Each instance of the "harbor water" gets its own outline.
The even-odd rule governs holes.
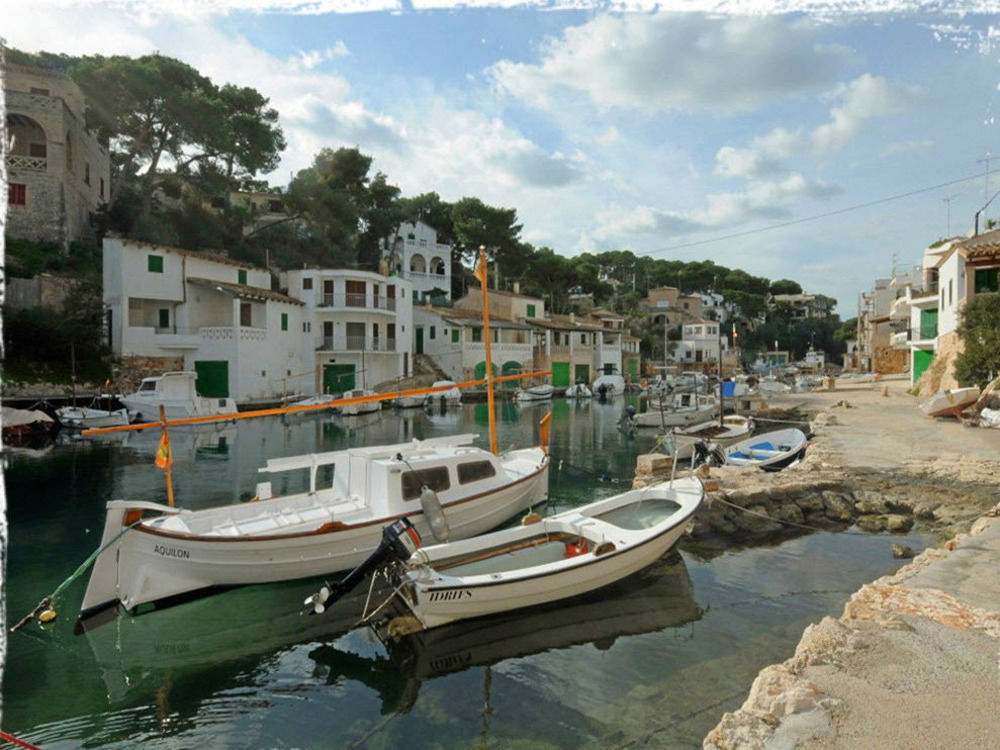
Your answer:
[[[826,615],[839,615],[848,596],[865,582],[899,568],[889,549],[894,541],[922,550],[932,537],[918,529],[907,536],[819,532],[775,544],[703,556],[685,546],[634,577],[582,598],[444,628],[387,645],[357,621],[367,591],[360,591],[325,616],[301,616],[300,606],[317,581],[244,587],[137,617],[123,616],[78,636],[72,628],[88,575],[74,579],[57,602],[58,619],[6,635],[0,728],[43,748],[399,748],[625,747],[694,748],[725,711],[739,707],[760,668],[790,657],[804,627]],[[8,628],[60,585],[99,544],[106,501],[119,497],[164,502],[164,474],[153,463],[158,430],[98,440],[63,440],[45,451],[4,453],[8,533],[3,587]],[[174,492],[179,506],[194,508],[250,500],[267,458],[469,432],[483,448],[489,445],[486,404],[467,404],[444,411],[404,410],[352,417],[325,415],[270,417],[208,428],[172,431]],[[617,427],[625,403],[556,401],[548,404],[497,404],[500,450],[537,442],[539,419],[552,408],[550,501],[540,512],[555,512],[628,489],[638,455],[654,446],[654,431],[626,434]]]

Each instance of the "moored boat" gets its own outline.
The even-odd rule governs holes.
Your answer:
[[[233,414],[237,412],[236,402],[229,397],[211,398],[199,396],[196,390],[197,373],[188,371],[175,371],[156,376],[144,378],[136,392],[119,397],[119,401],[125,406],[135,421],[157,421],[161,405],[168,420],[217,415]]]
[[[752,419],[745,416],[732,414],[723,416],[721,424],[718,418],[684,427],[676,427],[665,438],[664,443],[673,442],[673,456],[678,459],[691,459],[695,454],[695,445],[702,441],[710,441],[720,446],[727,446],[750,436],[754,425]]]
[[[88,406],[66,406],[55,409],[56,417],[62,426],[71,429],[90,429],[125,425],[129,423],[130,419],[127,408],[113,409],[105,409],[99,408],[101,404],[98,397]],[[104,400],[106,406],[109,398]]]
[[[424,404],[429,405],[439,404],[449,406],[461,404],[462,398],[460,388],[455,387],[454,381],[446,380],[434,382],[431,387],[436,388],[447,386],[454,386],[446,390],[429,394],[425,397]]]
[[[337,407],[341,415],[346,416],[354,416],[381,411],[382,405],[381,400],[372,400],[370,401],[357,401]],[[368,397],[374,397],[378,395],[375,391],[366,389],[353,389],[343,393],[340,399],[362,399]]]
[[[566,390],[564,396],[567,398],[582,398],[587,399],[592,398],[593,395],[591,391],[585,383],[580,382],[570,386]]]
[[[549,400],[553,397],[554,387],[550,384],[539,384],[517,389],[514,396],[517,401],[524,402]]]
[[[719,399],[713,394],[699,394],[689,392],[676,394],[662,405],[665,407],[661,409],[659,400],[652,400],[648,403],[646,412],[635,415],[635,424],[639,427],[660,427],[667,428],[701,423],[719,413]]]
[[[272,459],[260,471],[275,474],[298,472],[306,478],[304,491],[273,497],[271,482],[258,483],[256,501],[190,511],[145,501],[114,500],[109,502],[101,545],[81,607],[81,618],[119,603],[128,611],[150,603],[170,603],[180,597],[211,588],[312,577],[353,568],[378,544],[382,525],[395,518],[408,516],[422,533],[432,531],[428,513],[443,521],[455,538],[484,533],[547,497],[548,458],[543,447],[514,450],[498,456],[472,445],[474,435],[466,434],[413,442]],[[425,487],[434,491],[427,499]]]
[[[652,564],[674,546],[703,499],[704,491],[697,477],[687,477],[644,488],[632,490],[561,513],[471,539],[417,548],[405,562],[396,565],[394,574],[400,581],[395,591],[425,630],[458,621],[544,604],[589,592],[620,580]]]
[[[807,435],[799,429],[790,428],[756,435],[727,446],[717,446],[713,452],[723,458],[726,465],[745,467],[754,466],[767,471],[779,471],[804,457],[808,441]]]
[[[929,398],[920,405],[921,410],[929,416],[934,417],[953,416],[958,417],[963,411],[971,406],[979,399],[980,393],[978,386],[972,386],[963,388],[951,389],[942,391]]]

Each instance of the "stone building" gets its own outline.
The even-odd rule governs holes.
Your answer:
[[[6,118],[8,200],[6,234],[11,237],[56,242],[65,247],[71,240],[93,237],[92,215],[110,196],[110,153],[85,126],[85,103],[80,89],[67,76],[42,69],[5,63],[2,67]]]

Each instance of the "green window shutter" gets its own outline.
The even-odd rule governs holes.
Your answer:
[[[157,255],[148,255],[148,271],[152,273],[163,273],[163,256]]]
[[[451,337],[452,343],[459,343],[459,338],[460,334],[459,329],[455,328],[457,329],[452,329],[451,333]]]
[[[472,327],[472,342],[482,342],[482,327]]]
[[[242,285],[247,285],[247,271],[244,269],[238,269],[238,283]]]
[[[527,317],[534,318],[536,314],[536,306],[530,303],[527,307]]]
[[[281,331],[288,331],[288,313],[281,313]]]
[[[975,293],[994,292],[1000,291],[1000,279],[997,268],[975,269],[974,286]]]

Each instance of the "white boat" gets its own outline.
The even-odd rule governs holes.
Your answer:
[[[461,403],[462,398],[460,389],[455,386],[444,391],[427,394],[424,398],[424,403],[427,405],[441,404],[448,405],[456,405]],[[433,388],[456,385],[454,381],[446,380],[434,382],[431,387]]]
[[[760,392],[766,394],[779,394],[791,392],[792,388],[785,383],[772,376],[766,376],[760,380],[757,387]]]
[[[745,416],[735,415],[724,415],[721,425],[718,418],[684,427],[676,428],[664,438],[664,443],[673,445],[672,455],[678,459],[690,459],[695,455],[694,446],[701,441],[709,441],[724,447],[732,444],[750,436],[754,425],[752,419]]]
[[[197,373],[188,371],[175,371],[152,377],[143,378],[136,392],[119,398],[120,402],[125,406],[133,417],[133,421],[158,421],[160,405],[164,407],[165,416],[168,420],[181,419],[193,417],[232,414],[237,412],[236,402],[230,398],[209,398],[198,396],[196,389]]]
[[[317,406],[325,404],[329,404],[337,399],[338,397],[332,394],[320,394],[318,395],[304,398],[288,403],[287,406]]]
[[[338,407],[339,412],[344,416],[355,416],[380,411],[382,407],[381,401],[376,400],[374,401],[345,404]],[[343,393],[339,398],[342,399],[350,399],[367,397],[371,397],[379,395],[375,391],[367,389],[353,389]]]
[[[647,405],[647,411],[634,416],[637,427],[665,428],[697,424],[704,422],[719,413],[719,399],[713,394],[698,394],[690,392],[676,394],[671,398],[662,402],[665,408],[661,409],[659,400],[650,400]]]
[[[412,442],[272,459],[259,471],[279,475],[279,486],[290,479],[305,489],[273,497],[271,481],[258,484],[255,501],[189,511],[147,501],[114,500],[108,503],[101,545],[81,606],[81,618],[119,603],[128,611],[154,603],[168,603],[211,588],[305,578],[350,569],[366,558],[380,541],[382,525],[394,519],[408,516],[422,533],[431,533],[431,521],[443,517],[454,539],[486,532],[547,497],[549,457],[543,447],[515,450],[497,456],[472,444],[475,435],[465,434]],[[427,499],[424,487],[435,491]]]
[[[404,396],[393,399],[392,405],[398,408],[404,409],[421,407],[425,403],[426,396]]]
[[[524,524],[471,539],[418,548],[406,562],[395,567],[402,585],[395,589],[424,629],[428,629],[454,622],[547,603],[589,592],[620,580],[654,563],[674,546],[703,500],[704,490],[697,477],[687,477],[644,488],[631,490],[587,505]]]
[[[26,443],[38,443],[51,439],[58,430],[60,424],[45,412],[39,409],[20,409],[4,406],[0,412],[0,427],[2,427],[2,442],[7,445],[18,445]]]
[[[592,393],[599,398],[609,398],[624,394],[625,390],[625,384],[624,377],[619,374],[603,374],[594,380],[591,386]]]
[[[567,388],[564,395],[567,398],[582,398],[587,399],[592,398],[593,395],[591,391],[585,383],[577,383]]]
[[[946,390],[938,393],[931,397],[920,405],[921,410],[930,417],[954,416],[958,417],[963,411],[971,406],[979,399],[980,389],[976,386]]]
[[[102,409],[98,407],[100,397],[94,399],[90,406],[78,406],[72,405],[56,408],[56,417],[63,427],[74,429],[88,429],[126,425],[130,422],[127,408],[113,409]]]
[[[724,464],[741,467],[754,466],[769,471],[778,471],[801,459],[805,453],[808,439],[805,433],[795,427],[759,434],[727,446],[719,446],[712,452],[724,459]]]
[[[515,390],[515,399],[521,402],[539,401],[550,400],[554,392],[554,387],[550,384],[539,384]]]

